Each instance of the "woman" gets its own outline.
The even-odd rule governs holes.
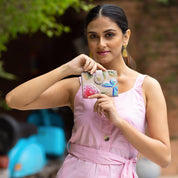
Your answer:
[[[126,178],[137,177],[135,170],[138,152],[162,167],[166,167],[170,162],[171,158],[166,106],[165,100],[159,83],[152,77],[140,74],[125,64],[122,51],[125,51],[129,41],[131,31],[128,27],[127,19],[122,9],[115,5],[104,4],[94,7],[89,13],[86,18],[86,32],[89,48],[93,59],[83,54],[78,56],[69,62],[45,74],[24,83],[7,94],[6,99],[7,104],[12,108],[24,110],[50,108],[54,107],[69,106],[74,113],[74,125],[70,143],[69,153],[57,175],[58,178]],[[118,74],[118,82],[119,96],[114,98],[101,94],[94,94],[87,99],[83,99],[80,78],[76,77],[65,79],[64,78],[71,75],[80,75],[84,70],[94,74],[96,69],[105,70],[109,69],[116,70]],[[150,136],[144,135],[146,122]]]

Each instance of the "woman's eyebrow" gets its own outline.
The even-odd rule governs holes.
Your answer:
[[[97,33],[93,31],[89,31],[88,34],[91,33],[95,33],[95,34]]]
[[[109,29],[107,30],[106,30],[102,33],[106,33],[112,31],[117,31],[114,29]]]
[[[118,31],[114,29],[108,29],[106,30],[102,33],[106,33],[112,31]],[[97,34],[98,33],[94,31],[90,31],[86,33],[89,33],[87,34],[93,33]]]

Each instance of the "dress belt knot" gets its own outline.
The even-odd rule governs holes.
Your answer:
[[[124,165],[121,176],[121,178],[137,178],[137,176],[134,170],[134,164],[136,164],[137,160],[137,158],[126,159],[118,155],[106,151],[93,148],[76,144],[70,143],[69,153],[75,157],[77,157],[77,158],[85,161],[89,161],[97,164],[106,165]]]

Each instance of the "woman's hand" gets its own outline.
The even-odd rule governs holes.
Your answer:
[[[78,56],[69,62],[67,64],[69,68],[70,72],[71,71],[73,75],[80,75],[82,72],[87,71],[91,73],[89,74],[93,74],[97,69],[100,69],[104,71],[106,70],[103,66],[96,62],[92,59],[86,55],[82,54]]]
[[[94,106],[94,112],[97,112],[101,117],[102,113],[106,116],[104,117],[108,118],[114,125],[118,125],[120,120],[121,120],[120,116],[119,116],[115,106],[115,103],[113,97],[110,97],[104,94],[95,94],[90,96],[89,95],[89,99],[91,99],[96,98],[97,100]]]

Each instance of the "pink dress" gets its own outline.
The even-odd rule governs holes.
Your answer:
[[[97,99],[83,99],[82,94],[82,88],[80,87],[75,97],[74,110],[74,125],[71,138],[69,141],[70,144],[69,153],[57,175],[57,178],[138,178],[136,171],[137,151],[125,138],[117,127],[116,127],[107,119],[104,116],[100,117],[97,113],[93,112],[93,106]],[[137,78],[134,85],[131,89],[124,93],[120,93],[118,97],[114,97],[115,104],[117,109],[120,116],[141,132],[144,133],[146,124],[145,117],[145,106],[143,97],[142,92],[142,85],[145,75],[140,74]]]

